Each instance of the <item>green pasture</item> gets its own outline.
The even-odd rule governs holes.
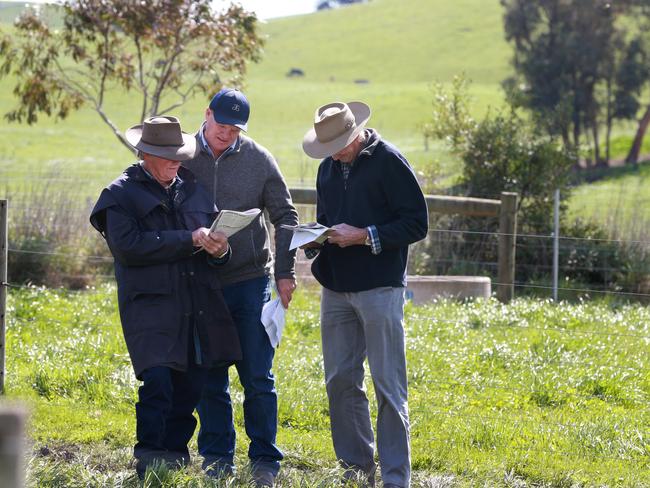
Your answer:
[[[507,306],[494,301],[460,303],[440,302],[425,307],[406,306],[406,323],[414,487],[503,486],[515,487],[650,486],[650,365],[647,352],[650,339],[650,309],[634,305],[576,304],[520,299]],[[23,403],[29,411],[28,487],[80,487],[137,486],[131,462],[131,447],[134,441],[134,411],[138,382],[134,379],[121,334],[113,284],[82,292],[37,288],[10,289],[8,313],[6,401]],[[274,367],[279,395],[279,444],[286,454],[279,486],[336,486],[339,476],[330,441],[328,412],[322,372],[318,315],[318,289],[301,287],[287,316],[288,321]],[[145,486],[218,486],[203,478],[196,464],[178,473],[156,472]],[[247,444],[241,412],[242,391],[233,375],[238,464],[245,468]],[[219,486],[244,486],[248,478],[243,468],[237,478]],[[374,416],[377,409],[369,376],[368,391]]]
[[[569,217],[589,219],[603,224],[609,229],[613,236],[649,242],[650,238],[648,227],[650,220],[650,163],[645,162],[635,167],[629,166],[604,170],[602,178],[592,183],[585,183],[573,189],[569,202]]]
[[[313,186],[318,162],[307,157],[301,150],[302,137],[311,124],[316,107],[331,100],[364,100],[372,106],[373,114],[370,125],[402,149],[422,177],[433,175],[435,179],[426,183],[428,188],[444,189],[453,185],[460,172],[460,161],[450,154],[442,141],[429,141],[427,151],[419,127],[431,116],[431,83],[439,81],[448,86],[454,76],[463,73],[471,80],[472,107],[476,117],[503,106],[503,94],[499,83],[511,73],[510,60],[512,50],[503,37],[502,8],[497,0],[374,0],[365,4],[312,14],[272,20],[260,26],[266,42],[262,62],[250,66],[245,88],[252,104],[250,135],[269,148],[278,160],[290,186]],[[95,198],[99,191],[133,161],[133,156],[119,144],[108,128],[89,107],[58,123],[44,116],[33,126],[0,122],[0,197],[12,196],[44,183],[77,191],[81,200]],[[571,215],[603,220],[604,202],[609,212],[616,194],[599,192],[600,185],[616,185],[620,177],[577,188],[570,202]],[[109,117],[123,130],[136,122],[139,115],[137,96],[114,88],[107,104]],[[187,132],[194,132],[201,123],[208,100],[196,98],[175,111]],[[625,155],[635,124],[628,123],[615,128],[613,153],[617,158]],[[0,82],[0,114],[15,106],[12,79],[5,79]],[[0,21],[6,28],[23,5],[0,2]],[[647,212],[649,206],[626,195],[621,213]],[[628,172],[625,186],[641,186],[642,179]],[[285,75],[293,67],[305,71],[305,77],[289,78]],[[497,197],[490,188],[482,195]]]
[[[476,115],[480,116],[489,107],[503,104],[499,82],[508,72],[509,49],[501,34],[501,10],[497,1],[462,0],[458,2],[377,0],[364,5],[309,15],[273,20],[261,26],[267,41],[262,62],[251,66],[245,89],[252,105],[250,135],[269,148],[277,158],[288,181],[293,185],[313,186],[318,161],[307,158],[301,150],[302,137],[312,122],[315,109],[327,101],[360,99],[370,104],[374,112],[370,123],[405,152],[416,169],[423,171],[432,165],[439,167],[440,180],[445,183],[458,174],[458,163],[447,153],[443,143],[432,141],[427,152],[418,127],[429,118],[431,101],[430,84],[435,81],[448,82],[463,71],[472,81]],[[133,160],[132,156],[122,147],[95,113],[87,108],[58,123],[43,117],[33,126],[2,123],[0,127],[0,176],[14,192],[28,180],[54,173],[59,177],[82,182],[84,195],[93,195]],[[108,115],[122,130],[135,123],[139,115],[136,96],[115,89],[110,96]],[[194,131],[200,125],[207,100],[196,99],[176,111],[187,131]],[[15,105],[12,80],[6,79],[0,82],[0,112],[4,113]],[[5,5],[0,11],[5,26],[16,15],[17,7]],[[292,67],[299,67],[306,72],[305,78],[289,79],[284,75]],[[366,84],[354,83],[361,79],[368,80]]]

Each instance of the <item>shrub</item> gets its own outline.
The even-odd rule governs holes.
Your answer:
[[[564,200],[570,196],[569,177],[576,158],[547,136],[541,136],[513,111],[488,115],[479,123],[470,118],[467,107],[466,82],[456,79],[451,94],[445,94],[439,85],[434,96],[434,114],[430,123],[424,126],[424,134],[444,139],[463,162],[463,171],[457,191],[467,196],[482,197],[508,191],[519,193],[516,281],[524,284],[532,282],[548,284],[552,273],[552,248],[554,192],[558,188]],[[595,224],[578,221],[568,222],[564,219],[565,205],[561,202],[561,236],[569,239],[562,239],[560,250],[560,266],[563,280],[573,287],[644,293],[649,285],[648,248],[636,243],[626,243],[612,240],[608,232]],[[448,216],[435,218],[431,224],[432,231],[425,242],[419,246],[420,254],[412,260],[411,271],[436,274],[468,274],[496,276],[496,263],[498,259],[498,220]],[[540,287],[535,291],[548,296],[551,292]],[[437,229],[453,229],[453,233],[438,232]]]

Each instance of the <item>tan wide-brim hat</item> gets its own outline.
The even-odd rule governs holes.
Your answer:
[[[135,148],[143,152],[166,159],[174,161],[184,161],[194,157],[196,150],[196,141],[195,136],[181,131],[179,119],[173,116],[157,116],[148,118],[141,124],[129,128],[125,133],[126,140]]]
[[[319,159],[334,155],[352,142],[364,128],[371,115],[370,107],[363,102],[353,101],[348,103],[336,102],[325,105],[318,108],[315,115],[314,126],[304,135],[302,146],[305,153],[312,158]]]

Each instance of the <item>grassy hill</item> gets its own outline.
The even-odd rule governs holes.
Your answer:
[[[260,26],[267,43],[262,61],[249,67],[245,90],[252,104],[250,134],[273,152],[291,185],[313,185],[318,162],[303,155],[300,141],[311,123],[316,107],[333,100],[363,100],[371,105],[373,112],[370,125],[402,149],[418,172],[438,166],[441,184],[451,184],[460,167],[441,142],[434,142],[426,151],[418,127],[430,117],[431,82],[449,83],[455,75],[463,73],[471,80],[474,115],[480,117],[488,108],[501,106],[504,98],[499,84],[510,72],[511,47],[505,42],[502,29],[502,9],[498,0],[374,0],[345,8],[272,20]],[[0,177],[15,193],[17,186],[26,186],[27,177],[44,172],[67,174],[66,178],[82,178],[84,196],[93,196],[132,160],[132,156],[120,145],[93,111],[85,109],[58,123],[44,118],[35,126],[1,123],[0,128]],[[110,117],[122,130],[134,123],[139,115],[135,96],[115,91],[111,96]],[[197,98],[176,111],[187,131],[194,131],[201,122],[207,100]],[[571,202],[573,215],[588,215],[581,210],[592,206],[592,187],[580,188]],[[10,79],[0,82],[0,115],[15,105]],[[24,4],[0,2],[0,22],[6,25],[17,16]],[[290,78],[285,75],[293,67],[304,71],[305,77]],[[617,134],[629,135],[635,128],[631,124],[617,129]],[[636,208],[649,209],[648,203],[634,202]],[[0,184],[0,196],[8,193]],[[600,212],[591,212],[595,218],[600,219]]]
[[[250,133],[276,155],[285,174],[292,183],[312,184],[318,162],[307,158],[301,151],[301,138],[310,125],[316,106],[332,100],[361,99],[370,104],[374,112],[370,124],[404,150],[416,168],[423,168],[438,159],[447,174],[456,174],[457,164],[449,159],[440,144],[426,153],[417,127],[428,118],[431,97],[429,86],[433,80],[448,81],[464,70],[473,81],[477,113],[502,100],[498,82],[507,73],[509,50],[501,34],[501,10],[497,0],[461,0],[453,2],[438,0],[375,0],[367,4],[271,21],[261,26],[267,42],[263,61],[250,67],[246,90],[252,104]],[[38,169],[55,167],[54,171],[73,171],[91,179],[87,188],[92,195],[132,158],[116,141],[93,111],[86,109],[59,123],[44,119],[34,126],[1,124],[0,130],[0,158],[3,170],[17,181]],[[115,92],[109,115],[123,130],[136,121],[138,113],[130,96]],[[195,99],[177,111],[187,131],[193,131],[200,123],[207,100]],[[16,103],[11,94],[12,85],[8,79],[0,82],[0,112],[4,113]],[[18,6],[0,3],[3,22],[15,18]],[[307,73],[303,79],[289,79],[284,74],[292,67],[299,67]],[[355,79],[369,80],[366,84],[353,83]]]
[[[502,35],[501,8],[497,0],[462,0],[451,2],[444,0],[375,0],[369,3],[307,15],[280,19],[268,23],[263,30],[268,39],[263,62],[250,68],[249,87],[254,111],[259,109],[262,123],[273,126],[272,134],[256,125],[253,129],[269,147],[275,147],[280,159],[300,162],[303,169],[299,176],[313,177],[317,162],[311,162],[302,155],[299,143],[312,120],[316,107],[329,101],[359,99],[368,102],[373,110],[372,125],[404,151],[417,169],[438,161],[444,174],[455,174],[459,168],[439,143],[426,153],[418,128],[430,115],[431,83],[435,81],[448,82],[463,72],[472,82],[476,115],[483,114],[488,105],[501,105],[502,97],[499,82],[507,75],[510,51]],[[303,78],[287,78],[286,74],[293,66],[306,72]],[[355,80],[368,80],[363,85]]]
[[[289,67],[301,67],[306,73],[305,82],[329,82],[331,78],[342,84],[361,78],[367,79],[372,83],[428,83],[434,79],[451,80],[454,75],[464,71],[479,84],[496,85],[508,74],[509,49],[502,35],[501,8],[497,0],[375,0],[368,3],[303,16],[280,19],[268,23],[264,30],[269,39],[264,62],[252,71],[252,80],[282,79]]]

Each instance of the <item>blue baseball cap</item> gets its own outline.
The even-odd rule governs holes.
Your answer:
[[[222,124],[235,126],[245,131],[247,130],[247,123],[250,113],[250,106],[248,101],[244,94],[238,90],[230,88],[222,88],[212,99],[208,107],[212,110],[215,121]]]

